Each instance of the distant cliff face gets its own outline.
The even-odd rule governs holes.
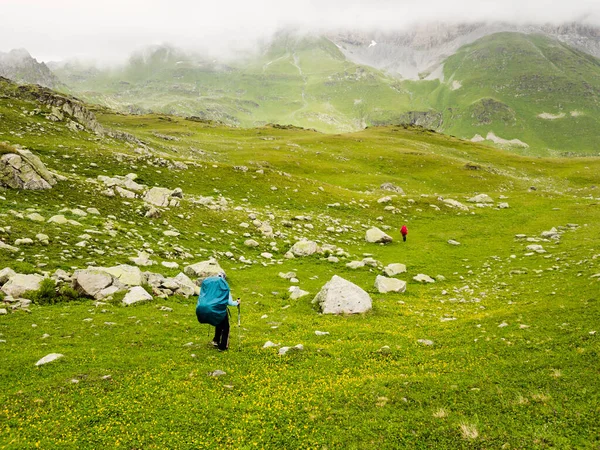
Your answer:
[[[421,25],[402,31],[353,32],[348,30],[328,35],[330,39],[335,43],[348,59],[356,63],[375,67],[397,77],[407,79],[421,79],[430,76],[437,78],[441,75],[441,71],[436,71],[442,61],[453,54],[460,48],[485,36],[500,32],[519,32],[527,34],[538,33],[555,38],[575,48],[600,58],[600,28],[578,23],[571,23],[560,25],[520,25],[505,23],[472,23],[470,24],[433,24]]]
[[[56,88],[61,85],[59,80],[43,62],[41,63],[34,59],[25,49],[18,49],[5,53],[0,52],[0,76],[10,79],[18,83],[34,84],[38,84],[45,87]]]

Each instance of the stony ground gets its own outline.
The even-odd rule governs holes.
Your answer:
[[[5,92],[0,101],[0,140],[6,140],[4,156],[21,144],[38,156],[57,181],[50,190],[7,189],[0,192],[0,266],[4,303],[0,309],[0,347],[3,388],[0,395],[0,448],[90,448],[123,446],[129,448],[432,448],[596,448],[598,444],[598,297],[600,277],[599,159],[528,159],[417,129],[377,128],[349,135],[326,135],[299,129],[264,128],[245,130],[163,116],[130,117],[96,110],[100,135],[69,124],[80,121],[35,100]],[[226,272],[234,295],[242,298],[241,327],[237,327],[237,311],[233,308],[231,351],[220,354],[208,346],[211,328],[197,323],[194,313],[196,280],[213,260]],[[352,283],[369,297],[373,308],[362,315],[323,315],[311,302],[334,275]],[[398,228],[406,222],[410,232],[404,244]],[[63,355],[43,365],[40,360],[50,354]],[[18,283],[35,283],[36,291],[20,288]]]

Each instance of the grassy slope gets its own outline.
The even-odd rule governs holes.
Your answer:
[[[490,131],[506,139],[518,138],[537,150],[547,154],[578,153],[583,149],[596,151],[600,133],[600,119],[597,114],[600,103],[600,61],[554,40],[538,35],[526,35],[515,33],[501,33],[486,37],[462,48],[445,62],[444,71],[446,84],[433,94],[439,109],[445,110],[446,132],[468,138],[476,134],[484,136]],[[565,117],[552,120],[537,117],[544,113]],[[447,87],[454,81],[460,82],[463,86],[453,91]]]
[[[306,130],[265,128],[235,129],[161,116],[127,116],[98,111],[102,124],[135,134],[163,157],[197,161],[201,166],[178,171],[152,166],[123,142],[67,131],[63,124],[22,113],[38,106],[25,100],[0,98],[0,139],[30,147],[50,168],[72,178],[48,192],[0,192],[0,219],[13,230],[0,238],[8,243],[43,232],[50,236],[50,246],[23,247],[18,257],[0,252],[0,266],[30,271],[124,263],[148,242],[156,259],[191,263],[215,254],[227,270],[234,294],[243,297],[242,352],[216,353],[206,346],[208,327],[196,324],[193,299],[176,298],[125,308],[113,303],[95,308],[90,301],[42,307],[0,317],[0,379],[0,447],[129,448],[434,448],[548,448],[595,448],[598,444],[598,343],[595,331],[600,317],[597,280],[589,277],[599,272],[600,232],[597,188],[600,183],[599,159],[547,159],[522,157],[429,132],[395,127],[376,128],[345,135],[326,135]],[[229,211],[212,211],[187,202],[152,221],[136,213],[141,201],[104,197],[85,179],[133,172],[146,184],[183,188],[185,196],[221,193],[231,201]],[[351,269],[313,257],[269,263],[258,255],[276,241],[276,260],[302,235],[341,246],[357,260],[366,252],[384,263],[401,262],[408,266],[406,294],[379,294],[372,288],[377,269]],[[335,273],[370,291],[375,309],[365,316],[321,317],[310,307],[311,296],[291,302],[285,293],[289,284],[276,274],[295,269],[302,288],[314,294]],[[102,234],[86,248],[73,247],[83,230],[34,223],[9,213],[32,208],[46,217],[75,206],[96,206],[103,216],[82,218],[83,228],[104,232],[107,214],[114,214],[115,238]],[[507,197],[510,209],[475,209],[472,214],[446,208],[437,197],[464,199],[480,192]],[[580,227],[565,232],[559,243],[542,242],[549,254],[524,256],[526,243],[513,239],[518,232],[537,237],[541,231],[575,222]],[[254,230],[239,227],[251,210],[285,234],[279,239],[264,239]],[[395,242],[387,247],[364,243],[362,224],[390,225]],[[387,212],[375,201],[385,193],[376,189],[383,181],[393,181],[408,193],[391,201],[399,213]],[[280,357],[259,347],[268,340],[286,345],[305,344],[305,351]],[[34,362],[51,351],[66,354],[61,361],[35,369]],[[299,214],[312,216],[313,230],[298,222],[289,230],[281,222]],[[418,272],[447,278],[432,285],[420,285],[411,280]],[[245,249],[241,234],[247,230],[262,244],[259,249]],[[226,250],[258,262],[248,267],[222,255]],[[408,243],[398,243],[400,223],[409,223]],[[329,234],[326,226],[349,225],[353,231]],[[161,237],[169,225],[182,232],[178,239]],[[215,380],[206,374],[219,368],[228,374]],[[417,339],[433,339],[434,347],[419,346]],[[464,437],[468,426],[478,431],[478,438]],[[180,141],[165,141],[153,133],[178,137]],[[150,269],[174,276],[177,272],[154,266]],[[330,336],[316,337],[314,330],[330,331]],[[173,307],[173,312],[158,311],[161,304]],[[447,239],[459,240],[462,246],[448,246]],[[465,163],[478,165],[480,170],[466,170]],[[195,255],[184,258],[175,246]],[[248,173],[233,169],[244,163]]]

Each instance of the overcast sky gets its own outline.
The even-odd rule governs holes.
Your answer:
[[[556,23],[577,20],[600,24],[600,0],[362,0],[194,0],[11,0],[0,0],[0,52],[16,48],[26,48],[36,59],[45,61],[65,59],[74,57],[112,61],[122,60],[133,51],[152,44],[169,43],[187,48],[211,47],[217,52],[226,48],[246,46],[286,26],[317,29],[329,28],[376,29],[402,28],[414,23],[437,21],[461,21],[494,20],[547,22]]]

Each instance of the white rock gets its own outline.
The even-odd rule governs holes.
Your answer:
[[[129,290],[123,299],[123,305],[131,305],[139,302],[152,300],[153,298],[143,287],[139,286],[135,286],[129,289]]]
[[[378,275],[375,281],[375,287],[379,293],[384,293],[393,292],[402,293],[406,291],[406,282],[404,281],[393,278],[388,278]]]
[[[55,215],[48,219],[47,223],[55,223],[59,225],[67,224],[68,222],[64,215]]]
[[[62,354],[55,353],[51,353],[42,358],[36,362],[35,366],[40,366],[54,361],[60,358],[64,357],[64,355]]]
[[[320,336],[330,335],[330,333],[328,332],[320,331],[316,330],[318,331],[315,331],[315,335]]]
[[[209,373],[209,376],[213,377],[217,377],[226,375],[226,372],[225,372],[221,370],[216,370],[214,371]]]
[[[9,245],[0,240],[0,249],[6,250],[11,252],[14,253],[19,251],[19,249],[17,247]]]
[[[379,198],[377,201],[377,203],[382,204],[388,203],[392,201],[392,197],[390,196],[386,196]]]
[[[468,199],[468,202],[475,203],[494,203],[494,201],[489,195],[485,194],[480,194]]]
[[[6,309],[4,308],[0,308],[0,315],[7,315],[8,313]]]
[[[467,211],[469,210],[468,206],[465,205],[455,200],[451,199],[444,199],[443,201],[447,206],[457,208],[462,210]]]
[[[172,190],[165,188],[157,187],[153,187],[149,190],[148,190],[143,198],[144,201],[153,205],[161,207],[165,207],[169,206],[170,198],[173,192]]]
[[[346,266],[351,269],[357,269],[365,266],[365,263],[362,261],[354,261],[347,263]]]
[[[448,244],[452,245],[457,246],[461,245],[460,242],[459,242],[451,239],[447,241],[448,243]]]
[[[498,206],[499,209],[507,209],[509,208],[509,204],[505,202],[501,202],[503,203],[499,203]]]
[[[9,269],[8,267],[1,270],[0,271],[0,285],[2,285],[8,281],[12,276],[16,275],[16,272],[10,268]]]
[[[176,237],[180,236],[180,233],[176,231],[172,230],[167,230],[163,232],[163,236],[164,235],[168,237]]]
[[[175,269],[179,268],[179,264],[176,262],[172,262],[165,261],[161,262],[162,267],[163,266],[170,269]]]
[[[32,213],[24,217],[32,221],[39,222],[44,222],[46,219],[38,213]]]
[[[290,347],[281,347],[278,352],[279,355],[285,355],[290,349]]]
[[[543,247],[542,245],[536,244],[531,244],[533,245],[528,245],[526,248],[526,250],[538,253],[544,253],[546,252]]]
[[[342,313],[347,314],[360,313],[368,311],[372,308],[372,301],[368,293],[356,285],[336,275],[334,275],[330,281],[324,285],[320,292],[315,297],[312,303],[317,303],[324,314],[338,314]]]
[[[270,341],[267,341],[263,346],[262,348],[264,349],[265,348],[277,347],[281,345],[282,344],[276,344]]]
[[[312,241],[303,239],[303,240],[296,242],[289,251],[294,255],[300,257],[305,256],[309,256],[320,251],[320,249],[317,243]]]
[[[384,270],[385,275],[389,277],[392,277],[396,275],[401,273],[405,273],[407,271],[406,266],[406,265],[398,263],[392,263],[385,267]]]
[[[393,241],[391,237],[385,233],[380,229],[376,227],[372,227],[371,229],[367,230],[365,238],[367,242],[372,243],[389,243]]]
[[[278,276],[284,279],[288,279],[289,280],[296,277],[296,273],[291,271],[292,272],[283,273],[285,272],[279,272]]]
[[[289,289],[290,295],[290,299],[291,299],[295,300],[303,297],[310,294],[309,293],[309,292],[301,289],[297,286],[291,286]]]
[[[256,240],[252,239],[247,239],[244,243],[245,246],[252,248],[258,247],[260,244]]]
[[[433,346],[434,344],[434,342],[430,340],[426,339],[419,339],[417,342],[424,345],[429,346]]]
[[[436,281],[427,275],[423,274],[419,274],[413,277],[414,282],[415,281],[425,283],[436,283],[434,282]]]
[[[197,279],[201,281],[209,277],[218,275],[225,272],[221,267],[218,262],[214,259],[210,259],[210,260],[199,262],[184,268],[184,273],[190,277]]]
[[[29,275],[19,274],[15,274],[3,285],[1,291],[5,293],[5,294],[14,298],[18,298],[28,291],[37,291],[40,287],[41,282],[44,278],[42,276],[34,274]]]

